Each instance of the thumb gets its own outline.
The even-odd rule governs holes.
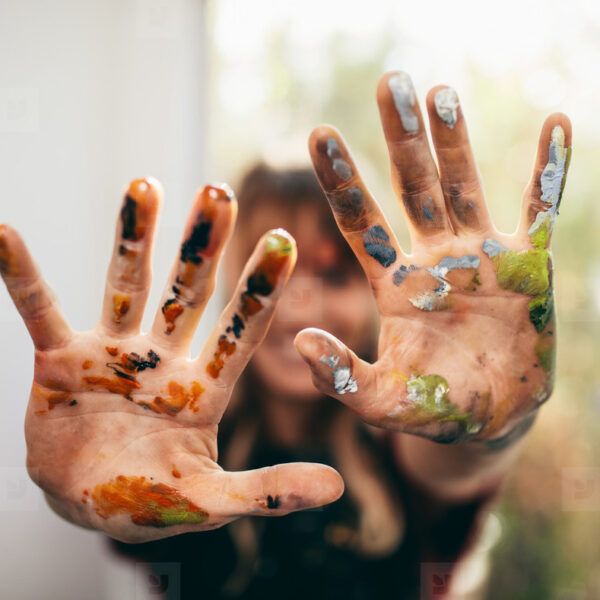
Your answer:
[[[343,480],[336,470],[323,464],[298,462],[278,465],[240,472],[223,472],[220,476],[226,479],[220,499],[220,512],[228,516],[237,517],[247,515],[280,516],[297,511],[319,507],[335,501],[341,496],[344,490]]]
[[[322,330],[314,328],[308,328],[299,332],[296,337],[294,343],[297,350],[311,369],[314,385],[318,390],[339,400],[358,413],[362,413],[365,408],[365,400],[368,396],[366,392],[370,389],[373,378],[373,366],[361,359],[334,336]]]

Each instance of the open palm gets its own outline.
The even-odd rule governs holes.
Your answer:
[[[381,324],[378,361],[372,365],[361,360],[340,342],[322,330],[308,329],[300,333],[295,344],[312,369],[316,386],[341,400],[371,424],[446,442],[480,438],[493,445],[531,422],[538,406],[551,394],[554,368],[555,331],[551,257],[548,247],[563,190],[570,152],[570,123],[564,115],[551,115],[542,129],[533,177],[525,192],[521,222],[513,236],[498,232],[489,219],[457,94],[450,88],[439,86],[430,91],[427,102],[438,167],[433,160],[412,83],[405,73],[390,73],[383,77],[378,88],[378,102],[390,155],[393,184],[402,201],[412,238],[412,254],[403,253],[381,210],[364,185],[338,131],[325,125],[311,134],[310,149],[316,171],[341,230],[354,251],[372,285],[379,309]]]
[[[29,473],[46,492],[55,510],[78,524],[103,530],[114,538],[131,542],[155,539],[183,532],[215,528],[245,514],[278,515],[331,502],[341,494],[343,485],[337,472],[323,465],[296,463],[237,473],[224,472],[217,463],[217,428],[236,380],[267,331],[277,300],[296,260],[295,242],[283,229],[265,233],[248,262],[235,293],[198,358],[189,359],[189,345],[199,319],[213,289],[217,263],[235,222],[236,201],[227,186],[206,186],[197,196],[187,224],[180,250],[150,333],[140,334],[140,325],[150,285],[152,240],[161,194],[159,183],[143,178],[130,184],[120,213],[113,257],[109,270],[101,322],[93,330],[81,333],[72,331],[61,314],[18,234],[8,226],[0,226],[0,271],[36,345],[35,375],[26,419]]]

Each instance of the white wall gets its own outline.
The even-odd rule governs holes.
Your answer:
[[[162,181],[166,189],[166,203],[159,233],[155,267],[156,279],[150,306],[154,307],[174,253],[185,214],[195,188],[204,181],[204,148],[206,109],[205,14],[202,0],[0,0],[0,222],[10,223],[21,231],[75,328],[88,328],[98,319],[103,282],[122,188],[130,178],[151,174]],[[0,288],[0,483],[0,597],[4,599],[34,599],[141,598],[134,591],[134,567],[118,565],[107,554],[103,537],[64,524],[46,508],[39,491],[24,475],[25,452],[22,425],[32,373],[32,345],[5,292]]]

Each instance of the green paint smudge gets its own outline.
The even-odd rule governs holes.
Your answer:
[[[473,420],[470,414],[461,410],[450,402],[448,398],[449,390],[449,385],[445,377],[435,374],[417,376],[413,374],[406,383],[408,400],[413,402],[434,419],[444,422],[456,422],[462,425],[466,433],[473,434],[481,430],[481,426]]]
[[[530,320],[538,332],[542,332],[553,315],[554,304],[552,289],[550,285],[551,255],[545,246],[550,234],[548,223],[538,229],[532,237],[533,249],[517,252],[502,247],[493,240],[485,240],[483,250],[491,259],[495,268],[497,280],[501,288],[530,296],[532,300],[528,304]]]

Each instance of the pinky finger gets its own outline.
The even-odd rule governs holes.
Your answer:
[[[41,277],[39,271],[27,249],[25,244],[17,232],[7,225],[0,225],[0,272],[15,305],[26,325],[36,348],[42,350],[63,346],[69,341],[72,335],[72,330],[65,320],[50,289]]]
[[[555,220],[558,213],[566,180],[570,160],[572,135],[570,121],[566,115],[557,112],[547,118],[542,128],[539,141],[537,154],[532,178],[525,192],[523,201],[521,221],[519,229],[522,236],[528,235],[533,246],[542,249],[549,246]]]

